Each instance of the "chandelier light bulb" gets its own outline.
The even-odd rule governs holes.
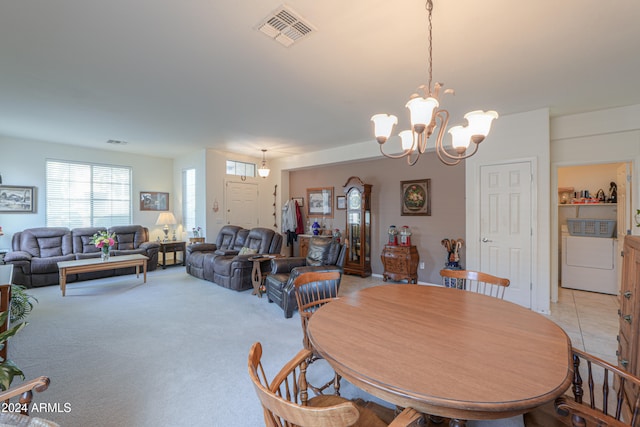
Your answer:
[[[407,150],[412,150],[413,152],[414,147],[414,143],[413,132],[410,130],[405,130],[399,133],[399,137],[401,138],[402,149],[406,151]]]
[[[481,110],[478,110],[467,113],[464,117],[468,122],[470,130],[470,135],[481,135],[486,138],[491,128],[492,121],[498,118],[498,113],[495,111],[489,111],[485,112]]]
[[[382,145],[390,136],[394,126],[398,123],[397,117],[393,115],[383,114],[377,114],[371,117],[371,121],[374,122],[374,134],[378,142]]]
[[[427,98],[418,97],[414,97],[407,102],[406,106],[410,111],[410,115],[411,125],[415,132],[422,133],[432,120],[434,110],[439,107],[439,103],[436,99],[431,97]]]
[[[452,138],[452,146],[458,154],[464,153],[469,146],[471,142],[471,135],[469,127],[458,126],[454,126],[447,131],[451,134]]]

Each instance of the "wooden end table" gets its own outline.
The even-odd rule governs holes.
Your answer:
[[[170,241],[166,242],[160,242],[160,251],[162,255],[161,263],[159,259],[159,262],[164,270],[167,266],[180,265],[177,261],[177,252],[182,252],[182,261],[181,265],[184,266],[186,265],[186,242],[182,241]],[[166,254],[173,252],[173,264],[166,264]]]
[[[252,295],[258,295],[261,299],[262,295],[262,289],[266,275],[263,276],[262,271],[262,263],[268,261],[270,262],[272,259],[281,257],[281,255],[262,255],[258,256],[249,258],[253,263],[253,267],[251,276],[253,288]]]

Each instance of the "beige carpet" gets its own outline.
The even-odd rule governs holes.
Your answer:
[[[299,317],[285,319],[280,308],[246,292],[237,293],[187,275],[181,266],[149,273],[147,285],[133,276],[128,276],[69,284],[64,299],[56,286],[29,290],[39,301],[29,319],[29,325],[9,342],[9,356],[25,371],[27,379],[46,374],[52,382],[48,390],[35,396],[35,402],[47,403],[48,410],[33,415],[54,421],[65,427],[228,426],[264,426],[261,409],[247,374],[247,355],[252,342],[259,341],[263,343],[265,369],[271,376],[302,347]],[[380,283],[378,279],[364,280],[347,276],[343,284],[342,292]],[[521,416],[512,419],[480,423],[470,422],[468,426],[490,426],[501,427],[522,426]],[[343,396],[372,398],[349,384],[344,384]]]

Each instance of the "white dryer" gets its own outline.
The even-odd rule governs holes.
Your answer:
[[[563,233],[562,240],[562,262],[561,287],[617,295],[618,291],[616,254],[617,250],[617,240],[613,238],[570,236]]]

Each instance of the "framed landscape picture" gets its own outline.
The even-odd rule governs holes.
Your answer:
[[[29,186],[20,186],[0,185],[0,212],[9,213],[16,213],[35,212],[34,199],[35,187]]]
[[[308,207],[307,211],[308,217],[324,217],[333,218],[333,187],[327,187],[323,188],[311,188],[307,189],[307,197]]]
[[[422,180],[401,181],[401,216],[431,216],[430,189],[430,179],[420,179]]]
[[[145,191],[140,193],[140,211],[169,211],[169,193],[161,192],[155,192]]]

